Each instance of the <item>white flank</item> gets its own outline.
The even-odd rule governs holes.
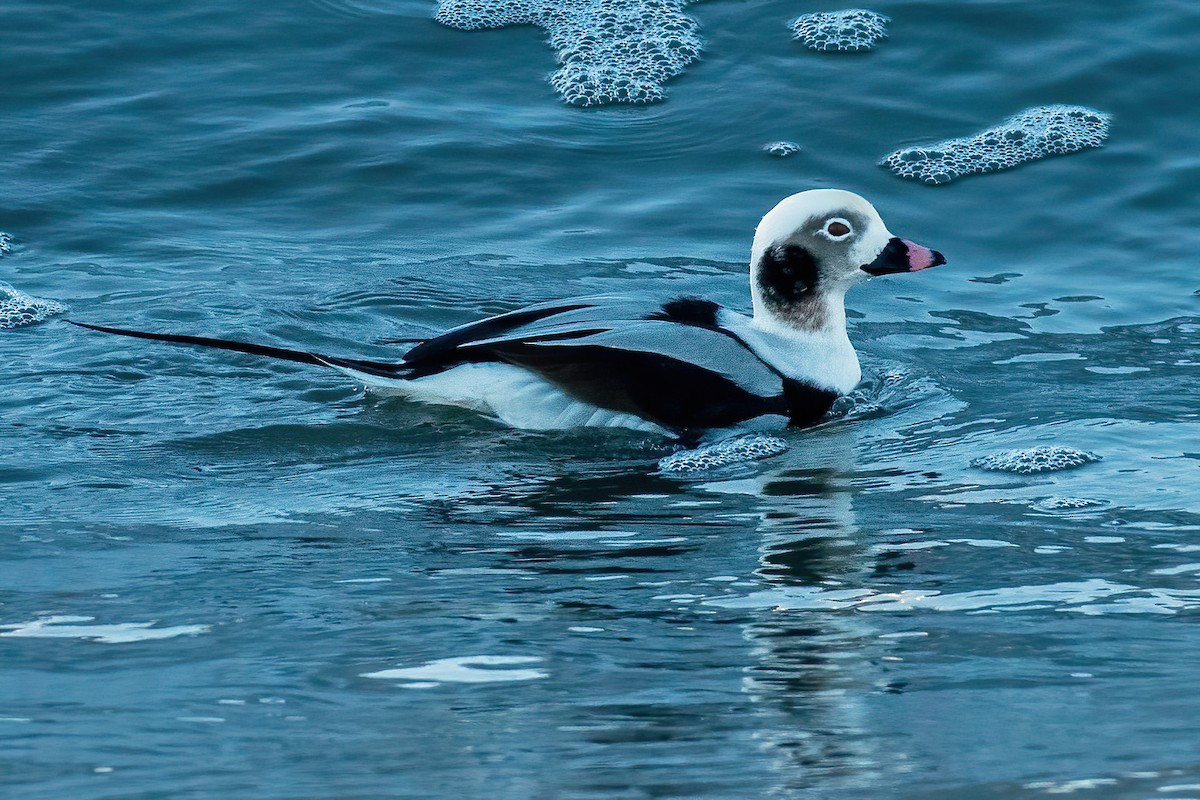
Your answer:
[[[364,383],[368,389],[381,394],[400,395],[418,402],[467,408],[494,418],[507,425],[521,429],[552,430],[580,427],[623,428],[669,436],[669,431],[654,423],[632,414],[609,410],[572,398],[554,385],[536,374],[512,365],[496,363],[470,364],[460,365],[440,373],[411,380],[384,378],[340,367],[341,371]]]

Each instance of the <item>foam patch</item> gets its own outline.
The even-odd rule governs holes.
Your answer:
[[[784,141],[779,141],[766,144],[762,147],[763,151],[773,156],[780,157],[788,157],[800,151],[800,146],[794,142]]]
[[[1100,507],[1106,505],[1106,501],[1097,499],[1081,497],[1047,497],[1032,504],[1040,510],[1049,511],[1069,511]]]
[[[1008,450],[976,459],[971,462],[972,466],[991,471],[998,471],[1022,474],[1034,474],[1076,468],[1089,463],[1100,461],[1101,457],[1093,453],[1066,446],[1041,446],[1027,449]]]
[[[593,106],[617,103],[642,104],[665,98],[664,82],[680,73],[698,58],[703,44],[696,21],[682,12],[693,0],[440,0],[435,19],[445,25],[465,30],[503,27],[513,25],[536,25],[545,29],[561,66],[548,80],[569,105]]]
[[[8,284],[0,282],[0,329],[16,328],[34,324],[66,311],[66,306],[55,301],[38,299],[17,290]]]
[[[11,252],[12,237],[8,234],[0,231],[0,255],[4,255]]]
[[[885,157],[880,163],[901,177],[935,185],[949,182],[966,175],[988,173],[1012,168],[1027,162],[1102,146],[1108,137],[1111,116],[1084,106],[1052,105],[1030,108],[972,136],[950,139],[933,144],[901,149]]]
[[[665,457],[660,460],[658,465],[661,472],[677,474],[690,474],[709,470],[733,464],[763,459],[778,455],[788,450],[788,444],[778,437],[756,434],[752,434],[725,440],[693,449],[681,451]]]
[[[846,10],[805,14],[788,23],[793,31],[793,38],[811,49],[827,52],[861,52],[871,50],[887,36],[887,24],[891,21],[889,17],[866,9],[855,8]]]

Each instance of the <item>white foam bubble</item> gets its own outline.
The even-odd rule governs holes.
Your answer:
[[[658,462],[659,470],[666,473],[687,474],[705,471],[732,464],[768,458],[785,452],[788,448],[787,443],[777,437],[759,434],[751,434],[725,440],[693,449],[681,451],[665,457]]]
[[[0,232],[0,255],[8,254],[11,250],[12,236],[4,232]]]
[[[541,662],[542,658],[534,656],[510,656],[479,655],[435,660],[417,667],[391,669],[362,674],[361,677],[377,679],[440,683],[480,683],[533,680],[549,677],[545,671],[536,669],[495,669],[504,666]]]
[[[1039,500],[1032,505],[1040,510],[1049,511],[1067,511],[1096,508],[1107,504],[1105,500],[1082,497],[1064,497],[1054,496]]]
[[[39,638],[74,638],[109,644],[116,644],[166,639],[184,635],[196,635],[210,630],[210,625],[187,625],[156,628],[154,622],[84,625],[71,623],[85,623],[93,621],[93,616],[54,615],[22,623],[0,625],[0,637]]]
[[[567,102],[581,107],[617,103],[647,103],[665,98],[664,82],[682,71],[699,57],[702,45],[696,21],[682,12],[690,0],[467,0],[440,0],[435,19],[446,25],[466,30],[527,24],[544,27],[561,66],[548,80]]]
[[[887,34],[887,24],[892,20],[883,14],[859,8],[806,14],[789,22],[793,32],[793,38],[811,49],[828,52],[860,52],[873,49]]]
[[[36,298],[17,290],[7,283],[0,282],[0,329],[16,328],[34,324],[66,311],[66,306],[55,301]]]
[[[1108,136],[1111,116],[1088,107],[1068,105],[1050,105],[1030,108],[974,135],[898,150],[885,157],[881,163],[899,176],[932,184],[943,184],[966,175],[987,173],[1011,168],[1027,162],[1102,146]]]
[[[798,144],[788,141],[778,141],[768,143],[763,145],[762,150],[770,155],[782,158],[787,157],[799,152],[801,148]]]
[[[972,466],[991,471],[1010,472],[1020,474],[1032,474],[1069,469],[1100,461],[1101,457],[1093,453],[1066,446],[1041,446],[1025,449],[1008,450],[972,460]],[[1083,505],[1092,505],[1087,502]]]

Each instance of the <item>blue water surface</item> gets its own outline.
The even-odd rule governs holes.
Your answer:
[[[370,396],[332,370],[107,337],[51,320],[0,331],[0,786],[13,798],[489,798],[869,798],[1200,797],[1200,376],[1199,6],[1191,0],[881,0],[869,7],[891,17],[888,38],[868,54],[820,54],[792,40],[787,21],[825,6],[776,0],[714,0],[687,6],[705,41],[702,59],[666,85],[667,100],[646,106],[569,107],[546,80],[556,56],[537,27],[467,32],[437,24],[428,0],[320,0],[271,4],[15,2],[0,11],[0,229],[13,236],[0,279],[87,322],[242,339],[368,358],[394,358],[408,339],[538,300],[609,291],[698,293],[744,309],[750,234],[761,215],[786,194],[831,185],[868,196],[894,231],[946,252],[948,267],[874,281],[850,294],[851,330],[867,373],[860,390],[820,427],[787,433],[785,455],[682,478],[655,470],[672,445],[641,433],[511,431],[470,415]],[[1107,146],[934,187],[899,179],[877,162],[898,148],[973,134],[1031,106],[1077,103],[1113,115]],[[1071,446],[1102,458],[1070,471],[1025,474],[979,470],[970,462],[1007,449]],[[783,160],[760,149],[782,139],[802,148]]]

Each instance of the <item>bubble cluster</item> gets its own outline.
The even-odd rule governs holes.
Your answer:
[[[1032,474],[1070,469],[1101,460],[1101,457],[1093,453],[1066,446],[1041,446],[1033,448],[1009,450],[976,459],[971,462],[972,466],[991,471],[998,471],[1022,474]]]
[[[8,254],[11,250],[11,245],[12,239],[10,235],[0,231],[0,255]]]
[[[1030,161],[1102,146],[1108,136],[1110,115],[1082,106],[1052,105],[1030,108],[972,136],[950,139],[938,143],[901,149],[885,157],[881,163],[900,177],[922,181],[928,184],[943,184],[966,175],[987,173],[1011,168]]]
[[[1099,507],[1107,504],[1105,500],[1081,497],[1059,497],[1055,496],[1041,499],[1033,504],[1038,510],[1051,511],[1068,511]]]
[[[786,451],[789,447],[783,440],[776,437],[758,434],[750,434],[675,453],[659,460],[659,470],[666,473],[683,474],[695,473],[743,462],[763,459],[778,455]]]
[[[763,145],[762,150],[770,155],[778,157],[788,157],[800,151],[800,146],[794,142],[786,141],[777,141]]]
[[[800,16],[789,23],[794,33],[793,38],[811,49],[829,52],[859,52],[873,49],[887,34],[887,24],[891,21],[889,17],[866,9],[855,8],[838,11],[813,13]]]
[[[0,329],[8,329],[22,327],[43,321],[51,316],[67,311],[65,306],[55,301],[38,299],[17,290],[8,284],[0,282]]]
[[[444,25],[467,30],[530,24],[544,28],[562,66],[550,76],[550,83],[568,103],[579,107],[619,103],[648,103],[665,98],[663,82],[679,74],[699,57],[702,45],[697,23],[682,11],[692,0],[440,0],[435,18]]]

